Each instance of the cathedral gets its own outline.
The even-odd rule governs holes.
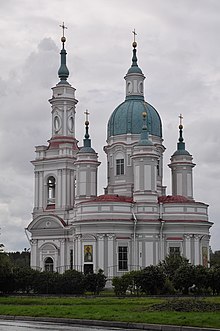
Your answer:
[[[36,147],[36,158],[32,161],[35,177],[33,218],[27,229],[31,236],[31,268],[43,271],[53,271],[61,273],[73,269],[87,273],[102,269],[109,280],[132,270],[139,270],[147,266],[157,264],[170,254],[179,254],[187,258],[191,264],[209,266],[209,230],[212,225],[208,218],[208,205],[194,200],[193,193],[193,156],[185,149],[182,118],[180,114],[179,137],[176,150],[171,157],[169,167],[171,169],[172,195],[166,195],[166,188],[163,184],[163,154],[165,150],[163,143],[161,118],[156,109],[144,99],[144,74],[138,65],[137,54],[137,45],[134,32],[134,41],[132,45],[132,61],[125,77],[125,100],[111,113],[107,126],[107,140],[104,149],[107,159],[107,186],[103,195],[97,196],[97,182],[99,159],[90,139],[88,111],[86,113],[85,134],[82,146],[78,146],[78,141],[75,135],[75,118],[77,102],[75,95],[75,89],[68,81],[69,72],[66,63],[65,36],[61,38],[62,48],[60,54],[59,82],[52,89],[52,96],[49,101],[52,109],[52,134],[48,144]]]

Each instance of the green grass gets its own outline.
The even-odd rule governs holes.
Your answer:
[[[220,328],[220,311],[210,312],[187,312],[165,311],[153,311],[151,307],[155,304],[164,303],[168,300],[159,298],[117,298],[107,297],[109,298],[100,297],[96,298],[92,297],[83,298],[57,297],[0,297],[0,315],[26,316],[41,317],[56,317],[83,319],[118,321],[148,323],[183,325],[190,326]],[[207,298],[202,300],[212,303],[220,303],[220,297]]]

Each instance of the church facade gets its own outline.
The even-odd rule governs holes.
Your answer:
[[[47,146],[36,146],[36,157],[33,161],[35,181],[33,219],[27,228],[31,235],[31,267],[40,270],[64,272],[69,269],[75,269],[86,273],[102,269],[107,277],[119,276],[131,270],[138,270],[150,265],[156,265],[170,254],[180,254],[188,259],[192,264],[208,266],[209,256],[209,231],[212,224],[208,218],[208,204],[194,201],[193,192],[193,169],[195,165],[192,156],[185,148],[182,119],[180,115],[179,138],[176,150],[171,157],[169,166],[171,170],[172,186],[172,195],[166,195],[166,189],[163,185],[163,154],[165,150],[163,144],[161,119],[156,109],[144,100],[144,75],[137,62],[137,42],[133,42],[132,64],[125,77],[126,91],[125,100],[113,111],[108,122],[107,143],[104,149],[107,159],[107,186],[103,195],[97,197],[97,178],[99,164],[98,155],[92,147],[89,131],[88,113],[86,116],[83,146],[79,148],[75,133],[75,118],[77,101],[75,97],[75,89],[67,81],[69,73],[66,63],[65,37],[62,36],[61,64],[58,72],[59,82],[52,90],[52,96],[49,101],[52,108],[52,135]]]

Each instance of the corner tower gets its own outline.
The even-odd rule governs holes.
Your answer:
[[[98,156],[94,149],[91,146],[91,140],[89,134],[89,122],[88,117],[89,113],[87,110],[85,113],[86,117],[85,126],[85,135],[83,145],[77,154],[77,158],[75,163],[76,169],[76,202],[86,201],[97,196],[97,169],[101,162],[98,162]]]
[[[192,170],[195,165],[192,161],[193,160],[192,156],[185,148],[185,143],[183,137],[183,126],[182,121],[183,117],[180,113],[179,119],[180,117],[179,132],[179,140],[177,144],[177,149],[171,157],[171,162],[168,166],[171,168],[172,176],[172,195],[176,196],[177,195],[183,196],[193,200],[193,172]]]

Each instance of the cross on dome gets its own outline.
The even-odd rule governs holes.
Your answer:
[[[68,28],[64,25],[64,21],[62,25],[58,25],[63,29],[63,37],[65,37],[64,34],[65,29],[66,29]]]
[[[83,113],[86,115],[86,122],[89,122],[89,116],[90,114],[88,110],[86,109],[87,110]]]
[[[183,115],[181,113],[179,116],[180,121],[179,125],[181,125],[182,127],[183,123]]]
[[[135,28],[132,32],[134,35],[134,42],[136,42],[135,37],[136,35],[137,37],[137,33],[135,32]]]

